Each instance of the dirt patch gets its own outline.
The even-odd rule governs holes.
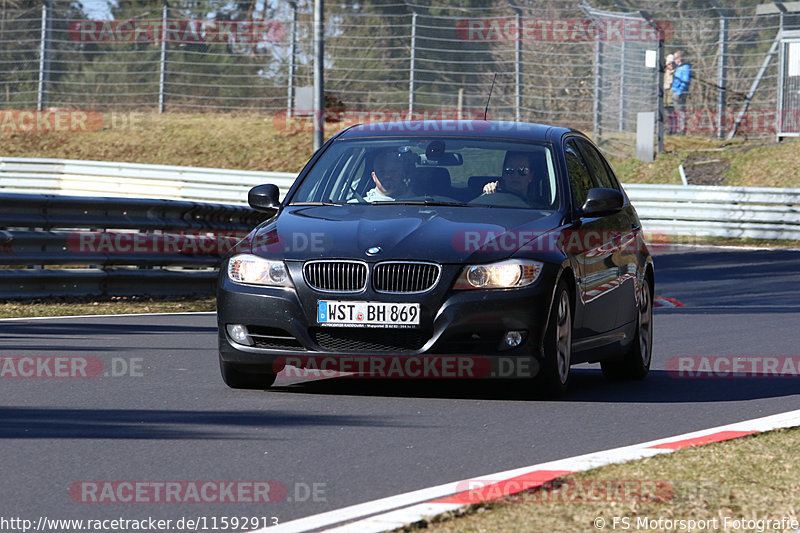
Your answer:
[[[723,173],[729,169],[731,165],[729,160],[718,153],[713,155],[691,155],[684,160],[683,165],[687,180],[690,185],[723,185],[725,181]]]

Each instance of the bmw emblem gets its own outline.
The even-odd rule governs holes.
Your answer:
[[[379,247],[372,247],[366,250],[366,254],[372,256],[377,255],[379,252],[380,254],[381,248]]]

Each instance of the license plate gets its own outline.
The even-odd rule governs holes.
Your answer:
[[[418,327],[420,323],[420,303],[394,303],[351,301],[334,301],[326,300],[318,302],[317,320],[320,325],[361,327]]]

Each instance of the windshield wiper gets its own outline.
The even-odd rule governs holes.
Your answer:
[[[345,205],[341,203],[337,203],[329,201],[321,202],[323,201],[306,201],[304,202],[293,202],[289,205],[296,206],[330,206]]]

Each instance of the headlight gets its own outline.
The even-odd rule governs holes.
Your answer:
[[[287,287],[291,287],[292,283],[289,277],[287,269],[283,261],[275,261],[264,259],[255,255],[245,254],[233,256],[229,261],[228,266],[228,278],[235,283]]]
[[[523,287],[534,283],[542,271],[543,263],[530,260],[514,259],[491,264],[466,266],[455,283],[454,289],[481,289],[514,288]]]

